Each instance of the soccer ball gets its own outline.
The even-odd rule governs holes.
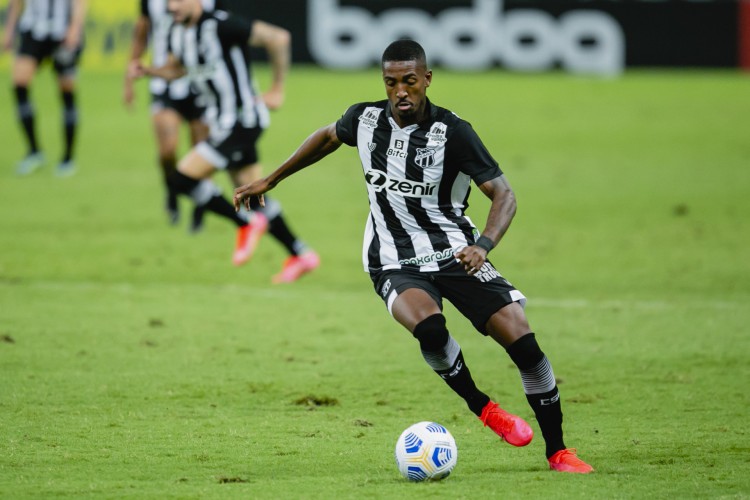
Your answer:
[[[447,429],[438,423],[430,422],[419,422],[406,429],[400,436],[396,444],[395,453],[396,462],[400,472],[403,476],[411,481],[438,480],[445,478],[451,473],[457,462],[457,448],[454,438]]]

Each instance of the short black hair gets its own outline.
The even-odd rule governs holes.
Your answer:
[[[386,48],[382,56],[381,65],[382,67],[386,62],[395,61],[415,61],[427,67],[426,55],[422,46],[417,41],[406,39],[401,39],[393,42]]]

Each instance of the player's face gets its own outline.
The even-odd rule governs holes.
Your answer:
[[[431,82],[432,72],[426,69],[425,65],[413,60],[408,61],[388,61],[383,64],[382,71],[386,90],[393,114],[400,126],[403,126],[416,123],[422,119],[426,106],[426,90]]]
[[[175,22],[181,24],[190,24],[195,16],[195,8],[197,0],[168,0],[168,12],[172,15]]]

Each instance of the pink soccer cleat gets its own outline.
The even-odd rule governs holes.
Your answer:
[[[517,447],[527,446],[533,438],[533,431],[529,425],[521,418],[515,415],[509,413],[500,408],[498,404],[491,401],[483,408],[482,413],[479,417],[486,427],[490,427],[493,431],[510,444]]]
[[[243,264],[250,260],[262,236],[265,232],[268,226],[268,220],[266,216],[259,212],[255,212],[252,221],[246,225],[239,228],[237,234],[236,247],[233,256],[233,263],[238,266]]]
[[[551,469],[556,471],[574,473],[586,474],[594,471],[593,467],[583,461],[577,457],[575,449],[569,448],[558,451],[551,457],[548,460]]]
[[[281,272],[273,276],[272,281],[274,284],[289,283],[296,281],[303,275],[316,269],[320,264],[320,258],[314,251],[309,250],[304,253],[297,256],[292,256],[287,258],[284,263]]]

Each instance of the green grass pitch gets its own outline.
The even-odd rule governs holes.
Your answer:
[[[505,239],[490,257],[503,274],[529,297],[528,316],[561,382],[567,442],[598,470],[587,477],[548,472],[538,428],[524,399],[518,374],[500,348],[480,336],[448,305],[445,313],[479,385],[510,410],[530,418],[538,436],[526,449],[512,449],[489,432],[423,363],[416,342],[390,318],[360,265],[361,239],[368,207],[357,157],[349,147],[281,184],[276,192],[294,229],[322,255],[322,268],[290,287],[269,284],[285,257],[279,245],[266,236],[251,264],[237,269],[230,264],[235,230],[221,219],[209,218],[203,234],[187,234],[187,201],[180,227],[168,227],[162,209],[162,195],[143,82],[136,111],[129,115],[120,104],[121,75],[85,71],[80,77],[81,126],[77,176],[58,180],[52,172],[60,150],[60,111],[48,67],[33,87],[41,139],[50,164],[30,178],[16,178],[13,166],[25,151],[16,122],[8,72],[0,73],[0,138],[0,498],[747,498],[750,494],[750,437],[748,433],[750,333],[750,104],[747,75],[718,71],[629,72],[619,79],[592,79],[561,74],[523,75],[498,72],[462,74],[436,70],[429,96],[471,122],[501,165],[518,196],[518,214]],[[287,101],[260,144],[267,171],[279,164],[313,129],[336,120],[349,104],[385,95],[377,71],[342,73],[295,66],[289,78]],[[410,484],[398,476],[392,450],[402,429],[419,420],[434,420],[449,427],[459,446],[458,464],[451,477],[439,483]],[[475,189],[469,213],[481,228],[488,204]],[[226,177],[216,176],[230,194]]]

